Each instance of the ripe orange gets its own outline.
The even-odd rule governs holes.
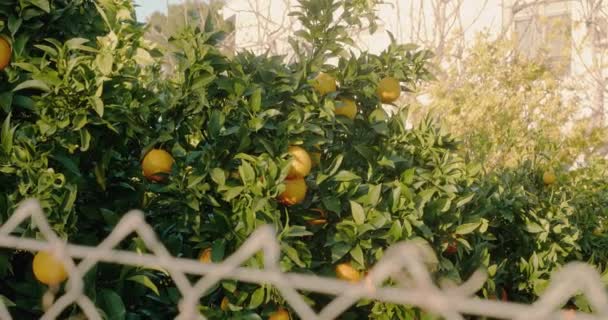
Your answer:
[[[288,149],[288,153],[291,155],[292,159],[290,163],[290,169],[287,177],[288,179],[301,178],[305,177],[310,172],[312,165],[312,161],[307,151],[300,147],[296,146],[290,146]]]
[[[277,312],[272,313],[268,319],[269,320],[289,320],[290,318],[289,314],[285,309],[281,308],[276,311]]]
[[[390,77],[385,77],[379,82],[376,93],[380,99],[383,103],[389,103],[393,102],[398,99],[401,93],[401,90],[399,82],[396,78]]]
[[[337,89],[336,81],[334,77],[328,74],[321,72],[315,78],[312,85],[315,90],[321,95],[325,95],[336,91]]]
[[[142,162],[143,173],[146,178],[150,180],[159,182],[163,180],[162,176],[157,174],[171,174],[172,168],[174,161],[173,157],[167,152],[161,149],[154,149],[147,153]]]
[[[284,181],[286,187],[283,193],[278,197],[278,201],[285,205],[291,206],[302,202],[306,198],[307,187],[306,183],[303,178],[297,178],[299,179],[287,180]]]
[[[10,63],[11,58],[12,54],[12,50],[10,45],[8,41],[2,37],[0,37],[0,71],[4,70]]]
[[[341,115],[347,117],[352,120],[354,120],[356,116],[357,112],[357,107],[355,101],[351,99],[345,98],[341,99],[340,98],[341,105],[336,106],[335,110],[335,114],[336,116]]]
[[[32,267],[34,275],[38,281],[44,284],[49,285],[56,285],[66,280],[68,276],[66,271],[64,265],[52,255],[52,253],[41,251],[34,256]]]
[[[458,252],[457,242],[455,241],[450,241],[448,244],[448,245],[444,252],[447,254],[454,254]]]
[[[551,171],[545,171],[543,175],[543,180],[544,184],[549,185],[551,185],[554,184],[557,180],[556,174]]]
[[[220,305],[220,309],[223,311],[228,311],[229,309],[229,305],[230,301],[229,300],[225,295],[221,301]]]
[[[210,263],[212,260],[212,250],[211,248],[207,248],[203,250],[199,256],[198,260],[202,263]]]
[[[335,270],[337,277],[343,280],[344,280],[352,282],[357,282],[360,280],[361,276],[359,272],[355,269],[352,267],[350,263],[343,263],[336,266]]]

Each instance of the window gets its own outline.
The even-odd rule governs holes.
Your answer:
[[[570,68],[572,39],[571,37],[572,21],[569,14],[562,14],[549,17],[547,19],[545,31],[545,42],[547,51],[548,61],[554,70],[558,70],[560,74],[568,73]]]
[[[542,37],[542,29],[534,18],[529,18],[525,19],[519,19],[515,21],[515,26],[514,35],[517,42],[517,47],[518,51],[522,53],[526,56],[530,58],[535,57],[538,53],[540,49],[540,45]]]
[[[560,75],[568,74],[570,70],[571,54],[571,38],[572,22],[570,14],[554,14],[556,15],[544,16],[536,15],[532,16],[515,18],[514,27],[514,37],[516,41],[518,51],[527,57],[532,59],[543,58],[553,71]]]

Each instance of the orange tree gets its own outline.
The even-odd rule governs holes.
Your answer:
[[[472,241],[475,249],[472,255],[487,255],[487,265],[490,278],[483,291],[489,296],[504,292],[509,300],[525,302],[532,301],[544,292],[554,271],[569,261],[584,261],[596,267],[601,274],[604,282],[608,283],[608,257],[602,248],[608,240],[606,229],[608,190],[606,182],[608,175],[605,160],[591,160],[582,168],[566,170],[557,167],[553,169],[541,158],[524,161],[514,168],[500,170],[488,175],[477,185],[478,190],[468,209],[472,214],[481,216],[490,221],[487,234],[476,234]],[[591,311],[585,296],[574,296],[569,305],[586,311]],[[545,179],[548,172],[554,172],[554,179]]]
[[[126,210],[140,207],[171,254],[198,259],[203,263],[221,260],[239,247],[255,228],[268,223],[276,227],[283,254],[281,264],[282,270],[355,280],[382,258],[385,248],[401,240],[427,241],[438,252],[438,259],[429,263],[436,276],[458,281],[489,260],[487,250],[473,256],[466,253],[487,245],[470,243],[473,234],[485,234],[490,222],[480,214],[466,214],[480,166],[466,163],[453,151],[457,142],[427,121],[410,129],[405,108],[388,118],[380,104],[432,77],[427,70],[428,51],[393,43],[380,55],[347,52],[344,48],[352,44],[347,25],[363,24],[370,11],[358,1],[302,0],[295,14],[304,26],[291,41],[296,61],[287,65],[282,58],[243,52],[230,59],[217,49],[222,36],[209,22],[202,28],[188,27],[171,39],[176,55],[177,67],[167,74],[160,71],[161,54],[142,42],[144,29],[134,21],[132,4],[126,0],[11,1],[0,6],[1,34],[12,45],[11,65],[0,74],[0,99],[3,124],[0,157],[0,221],[5,221],[20,201],[33,196],[41,201],[54,230],[69,242],[96,245],[109,233]],[[165,319],[175,316],[180,294],[163,271],[135,267],[100,264],[86,276],[87,293],[109,319]],[[200,301],[200,309],[210,318],[258,319],[290,310],[274,288],[224,280]],[[31,269],[33,253],[5,250],[0,253],[0,297],[11,305],[11,311],[20,319],[38,318],[42,312],[41,297],[45,289]],[[344,319],[411,319],[420,311],[379,302],[363,301],[344,315]],[[315,164],[305,176],[288,177],[291,166],[290,146],[303,148]],[[292,201],[278,201],[294,181],[306,197]],[[141,239],[134,235],[122,242],[121,249],[147,251]],[[306,293],[307,300],[318,309],[330,298]],[[16,232],[29,237],[40,236],[30,224]],[[246,266],[263,267],[262,254],[247,260]],[[65,310],[65,316],[78,313],[76,307]],[[348,106],[351,111],[345,115],[335,110]],[[321,79],[329,85],[318,91]],[[325,62],[336,57],[334,65]]]

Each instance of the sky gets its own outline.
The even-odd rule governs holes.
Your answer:
[[[165,13],[166,12],[167,2],[171,4],[178,3],[183,3],[185,0],[135,0],[137,13],[137,17],[139,21],[145,22],[146,18],[153,12],[158,11]]]

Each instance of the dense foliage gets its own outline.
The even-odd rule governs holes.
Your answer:
[[[556,72],[556,67],[545,64],[541,61],[527,59],[514,50],[514,43],[504,40],[496,41],[481,33],[466,52],[463,60],[448,67],[441,81],[432,82],[420,90],[419,94],[425,94],[424,103],[414,101],[414,112],[419,116],[429,114],[439,121],[442,127],[463,142],[459,151],[467,158],[481,163],[486,171],[509,167],[516,167],[523,158],[529,160],[540,155],[550,160],[553,165],[571,165],[582,156],[594,157],[593,150],[606,143],[606,127],[591,127],[594,121],[580,109],[584,103],[577,99],[577,87],[562,80]]]
[[[343,48],[351,43],[347,26],[364,23],[362,1],[302,0],[296,15],[304,27],[291,42],[298,58],[287,66],[282,58],[243,52],[229,58],[216,47],[223,36],[209,20],[202,26],[187,26],[171,38],[176,70],[161,72],[162,53],[143,42],[144,28],[134,20],[132,4],[127,0],[11,1],[0,6],[1,33],[14,45],[11,66],[0,73],[1,136],[0,165],[0,222],[5,221],[22,199],[39,198],[56,233],[72,243],[95,245],[105,238],[126,210],[139,207],[171,253],[177,256],[218,262],[238,248],[256,227],[269,223],[277,229],[283,255],[282,270],[334,277],[337,264],[348,263],[362,274],[381,258],[385,249],[400,240],[427,241],[438,255],[429,265],[436,277],[459,282],[480,267],[487,267],[492,278],[479,295],[496,296],[505,290],[517,300],[527,301],[540,292],[550,272],[567,260],[582,259],[604,266],[607,257],[596,251],[606,239],[595,228],[604,224],[607,191],[598,167],[568,174],[558,171],[559,184],[545,187],[540,177],[547,164],[533,163],[487,177],[480,176],[481,165],[465,162],[456,150],[459,142],[427,120],[411,129],[405,108],[390,117],[384,112],[376,92],[382,78],[396,77],[406,90],[432,78],[427,69],[428,51],[394,43],[379,55],[346,52]],[[167,319],[176,316],[179,293],[165,272],[143,268],[100,264],[86,276],[87,293],[109,319]],[[286,305],[275,288],[224,280],[199,302],[201,311],[210,319],[261,319]],[[31,269],[32,252],[0,251],[0,298],[11,306],[11,311],[18,319],[37,319],[42,313],[41,298],[47,287],[37,282]],[[318,162],[306,178],[307,196],[303,202],[289,207],[275,200],[283,193],[290,165],[289,146],[297,145],[318,155]],[[365,301],[350,309],[343,319],[411,319],[422,312],[403,306]],[[151,149],[164,149],[176,160],[168,176],[154,180],[145,179],[140,162]],[[315,89],[315,78],[322,71],[338,81],[339,90],[321,96]],[[336,113],[344,98],[355,100],[358,112],[354,120]],[[135,234],[121,243],[121,249],[147,251],[141,239]],[[307,300],[318,309],[331,299],[308,293]],[[39,237],[33,225],[24,225],[16,233],[26,237]],[[252,268],[264,266],[261,253],[245,263]],[[75,306],[65,311],[65,317],[79,313]]]

